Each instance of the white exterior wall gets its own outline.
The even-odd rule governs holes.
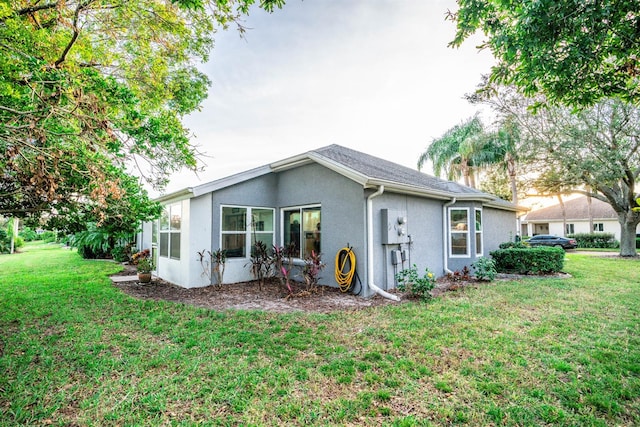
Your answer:
[[[209,278],[203,272],[203,267],[199,260],[197,253],[203,251],[213,251],[218,248],[213,248],[212,241],[212,203],[211,192],[204,195],[190,200],[189,214],[190,218],[186,222],[183,213],[183,228],[185,231],[181,240],[181,257],[186,257],[186,260],[181,260],[186,271],[184,273],[187,280],[182,282],[187,284],[186,287],[200,287],[210,285]]]
[[[602,232],[614,234],[616,240],[620,241],[620,226],[617,220],[606,219],[608,220],[593,220],[594,224],[602,223],[604,228]],[[589,222],[580,220],[580,221],[574,220],[576,221],[567,220],[565,224],[574,224],[574,234],[583,233],[594,233],[589,227]],[[563,227],[563,222],[548,222],[549,226],[549,235],[566,236]],[[529,227],[533,228],[532,223]]]

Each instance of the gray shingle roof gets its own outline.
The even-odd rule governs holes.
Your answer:
[[[566,220],[589,220],[587,196],[564,201]],[[525,221],[548,221],[563,220],[562,209],[560,204],[550,206],[529,212],[526,216]],[[617,215],[610,205],[592,197],[591,202],[592,219],[617,219]]]
[[[441,179],[374,156],[373,156],[335,144],[314,150],[312,152],[329,159],[370,178],[423,188],[424,189],[453,194],[476,195],[480,197],[489,195],[483,192],[454,182]]]

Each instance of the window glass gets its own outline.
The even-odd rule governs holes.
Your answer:
[[[310,255],[312,251],[320,254],[321,248],[321,207],[307,207],[303,208],[290,209],[283,212],[283,242],[284,246],[288,246],[292,244],[294,247],[294,256],[298,258],[303,258]]]
[[[162,212],[159,222],[159,233],[156,229],[152,234],[158,233],[158,237],[152,237],[155,239],[159,238],[159,257],[168,257],[174,259],[180,259],[180,240],[181,218],[181,203],[165,206]]]
[[[246,219],[247,209],[238,207],[222,207],[222,232],[246,232]]]
[[[483,251],[482,246],[482,234],[480,233],[476,233],[476,254],[478,255],[482,255]]]
[[[221,248],[225,251],[227,258],[242,257],[246,257],[246,234],[222,234],[222,244]]]
[[[159,219],[160,226],[160,230],[165,231],[165,230],[169,230],[169,209],[168,207],[164,207],[161,213],[160,220]]]
[[[468,256],[469,252],[469,214],[468,209],[450,209],[450,245],[451,255],[464,256]]]
[[[172,205],[170,208],[170,229],[173,231],[177,230],[179,231],[181,227],[181,204],[175,204],[177,205]]]
[[[234,207],[223,206],[221,218],[221,247],[229,258],[247,257],[256,241],[263,241],[269,250],[274,245],[274,228],[275,210],[270,208]]]
[[[267,209],[253,208],[252,211],[252,224],[254,231],[259,232],[273,232],[274,216],[274,211],[271,209]]]
[[[283,215],[284,233],[283,245],[287,248],[290,244],[294,246],[294,257],[300,257],[301,215],[299,210],[294,211],[285,211]]]
[[[152,221],[152,243],[157,244],[158,242],[158,221]]]
[[[160,245],[159,249],[160,251],[159,255],[162,257],[168,257],[169,255],[169,233],[161,233],[160,236]]]
[[[176,259],[180,259],[180,233],[178,232],[171,232],[170,235],[170,258]]]
[[[475,249],[476,255],[483,255],[483,240],[482,217],[482,209],[475,209]]]

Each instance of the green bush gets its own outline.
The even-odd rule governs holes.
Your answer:
[[[523,241],[515,242],[514,242],[509,241],[507,242],[500,243],[499,248],[501,249],[516,248],[520,248],[522,249],[530,247],[525,243]]]
[[[23,238],[19,236],[14,238],[14,249],[16,249],[24,246],[25,242]]]
[[[636,249],[640,249],[640,238],[638,237],[636,237]]]
[[[578,244],[578,248],[619,248],[619,242],[615,239],[615,235],[612,233],[577,233],[567,236],[576,239]]]
[[[111,255],[114,261],[119,262],[124,262],[129,261],[131,254],[131,245],[123,245],[114,247],[111,251]]]
[[[562,248],[550,247],[536,247],[532,248],[516,248],[500,249],[490,253],[496,264],[496,271],[506,273],[529,274],[552,273],[559,272],[563,269],[565,253]]]
[[[21,238],[28,242],[38,240],[39,238],[38,234],[32,229],[29,227],[24,227],[18,234]]]
[[[10,239],[6,231],[2,228],[0,228],[0,253],[8,253],[10,250]]]
[[[52,231],[45,231],[40,235],[40,239],[41,239],[46,243],[55,242],[57,239],[57,233],[56,233]]]
[[[418,298],[424,301],[426,301],[432,298],[431,291],[435,286],[436,279],[434,274],[427,268],[425,269],[425,273],[421,278],[418,273],[417,266],[414,264],[412,268],[405,269],[395,275],[398,282],[398,289],[403,292],[409,292],[411,296]]]
[[[496,278],[497,272],[495,262],[493,259],[486,257],[481,257],[476,260],[472,265],[473,270],[474,268],[476,278],[479,280],[488,281],[492,281]]]

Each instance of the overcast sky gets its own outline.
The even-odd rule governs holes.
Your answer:
[[[482,74],[488,72],[493,62],[490,52],[475,49],[481,38],[469,40],[459,50],[447,47],[454,34],[454,24],[445,20],[446,10],[457,8],[454,0],[289,0],[284,8],[271,14],[255,9],[243,23],[249,28],[242,39],[235,29],[217,32],[210,62],[202,67],[213,83],[202,110],[187,117],[186,124],[193,134],[192,142],[208,155],[206,171],[197,177],[191,172],[176,174],[167,188],[168,192],[200,184],[331,144],[339,144],[413,168],[431,140],[479,110],[463,99],[464,94],[474,90]]]

